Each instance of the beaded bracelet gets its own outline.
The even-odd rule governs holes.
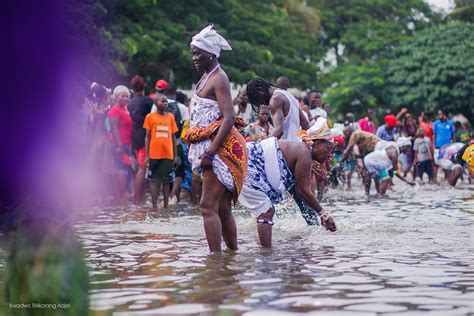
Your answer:
[[[208,159],[212,161],[213,159],[214,161],[214,156],[216,155],[211,155],[206,151],[208,150],[205,150],[203,156]]]
[[[330,217],[329,213],[323,210],[319,213],[318,213],[320,216],[323,222],[327,221]]]

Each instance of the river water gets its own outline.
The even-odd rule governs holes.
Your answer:
[[[184,202],[171,208],[166,214],[135,207],[117,208],[91,208],[81,212],[74,231],[36,227],[37,231],[47,230],[49,236],[42,241],[28,226],[16,234],[18,240],[11,244],[7,261],[0,244],[0,315],[65,315],[84,315],[88,306],[91,315],[303,315],[474,315],[474,186],[463,183],[455,188],[435,185],[408,186],[395,179],[395,185],[386,199],[373,199],[367,203],[359,181],[354,179],[355,188],[350,191],[329,190],[322,205],[333,214],[339,229],[334,234],[319,227],[308,227],[290,199],[277,207],[272,250],[259,247],[255,221],[246,210],[237,207],[234,212],[238,228],[239,251],[233,252],[225,251],[221,254],[209,254],[199,210]],[[35,309],[2,303],[3,298],[19,303],[50,303],[69,302],[67,306],[46,305]]]
[[[255,222],[247,211],[237,208],[234,212],[238,227],[239,250],[235,253],[225,252],[220,255],[209,255],[199,211],[183,202],[174,207],[165,215],[138,208],[114,209],[89,209],[77,226],[77,231],[84,248],[91,281],[90,298],[91,313],[122,315],[295,315],[302,313],[321,315],[474,315],[474,185],[462,184],[455,188],[435,185],[423,185],[412,188],[395,179],[395,185],[388,198],[365,202],[362,187],[347,191],[330,190],[323,204],[332,214],[338,225],[338,232],[332,233],[317,227],[307,227],[292,201],[287,201],[278,207],[272,249],[259,248]]]

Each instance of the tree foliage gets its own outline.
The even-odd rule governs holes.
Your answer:
[[[89,0],[91,8],[99,7],[100,16],[94,20],[96,28],[102,32],[108,44],[114,47],[114,52],[109,55],[118,73],[125,78],[137,73],[149,76],[149,81],[164,78],[189,87],[198,76],[193,67],[189,47],[192,36],[210,23],[214,23],[216,29],[230,42],[233,52],[221,54],[220,62],[234,83],[246,83],[251,77],[259,76],[272,80],[285,73],[297,86],[306,86],[317,81],[318,69],[317,63],[324,52],[317,44],[317,36],[319,28],[319,10],[308,7],[300,0],[277,1],[263,0],[219,0],[136,1],[118,0]]]
[[[410,40],[403,43],[395,52],[396,58],[390,61],[386,76],[387,92],[394,105],[407,106],[420,109],[434,109],[443,108],[453,111],[458,111],[463,113],[472,120],[472,104],[474,104],[474,60],[472,56],[474,49],[474,24],[462,22],[453,22],[425,30]]]
[[[419,31],[440,21],[440,16],[433,12],[429,6],[422,0],[395,1],[385,0],[353,0],[349,1],[335,0],[312,0],[307,3],[321,10],[321,20],[320,45],[331,51],[335,55],[336,65],[320,77],[320,84],[326,92],[323,97],[337,111],[343,112],[348,111],[362,113],[369,107],[390,108],[384,89],[384,74],[388,60],[393,59],[393,51],[399,44],[415,35]]]

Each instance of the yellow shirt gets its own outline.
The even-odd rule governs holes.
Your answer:
[[[474,174],[474,144],[473,144],[469,146],[468,146],[464,152],[461,159],[467,163],[468,170],[470,174]]]

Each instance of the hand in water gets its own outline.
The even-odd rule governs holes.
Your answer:
[[[328,230],[332,231],[330,232],[335,232],[337,229],[336,224],[334,220],[331,216],[327,216],[329,217],[325,220],[321,220],[322,225]]]

